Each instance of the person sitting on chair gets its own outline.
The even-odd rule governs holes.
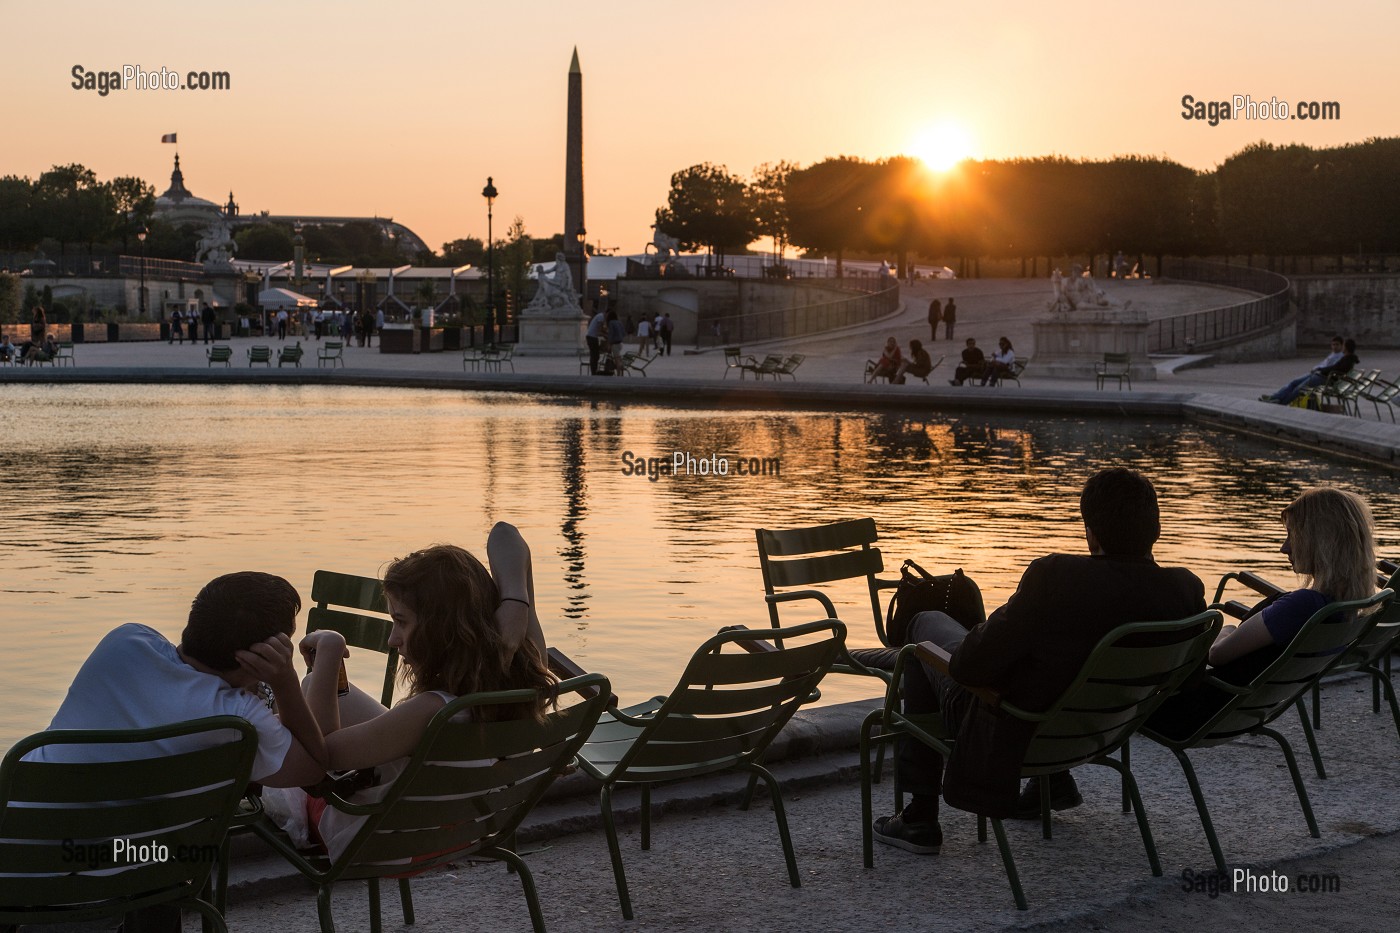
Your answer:
[[[950,676],[920,662],[904,669],[905,713],[941,712],[948,733],[958,739],[945,786],[943,756],[921,741],[908,740],[901,744],[898,761],[900,785],[913,796],[902,812],[876,820],[873,833],[881,842],[921,854],[937,853],[943,839],[938,817],[940,792],[952,806],[990,816],[1039,817],[1039,781],[1033,778],[1017,799],[1017,774],[1036,725],[1000,716],[966,689],[972,687],[990,688],[1020,708],[1035,712],[1047,710],[1071,683],[1099,641],[1114,628],[1132,622],[1181,619],[1205,611],[1203,582],[1186,569],[1157,566],[1151,552],[1161,530],[1156,492],[1149,479],[1131,470],[1118,468],[1099,471],[1085,482],[1079,501],[1089,555],[1051,554],[1028,565],[1012,598],[971,631],[943,612],[921,612],[911,619],[905,643],[932,641],[951,653]],[[1049,776],[1052,808],[1063,811],[1083,802],[1069,772]]]
[[[450,545],[435,545],[390,563],[383,583],[392,625],[387,644],[399,650],[410,695],[390,709],[352,684],[348,695],[338,696],[340,662],[348,653],[343,635],[329,628],[307,634],[299,645],[309,671],[303,685],[310,706],[324,729],[331,770],[376,768],[377,783],[351,797],[354,803],[377,803],[401,772],[433,717],[449,702],[466,694],[512,689],[536,689],[537,698],[528,711],[543,719],[555,680],[548,668],[545,640],[535,608],[529,547],[514,526],[497,522],[486,541],[490,571],[467,551]],[[365,818],[327,807],[323,798],[305,797],[308,822],[332,859],[337,858],[357,833]],[[483,718],[510,718],[516,707],[492,706],[477,712]]]
[[[981,384],[986,386],[989,382],[994,386],[1001,378],[1010,373],[1016,359],[1013,347],[1009,339],[1003,335],[998,342],[998,350],[994,352],[991,359],[987,364]]]
[[[16,355],[16,349],[10,340],[9,335],[0,334],[0,361],[12,361]]]
[[[1234,685],[1248,685],[1273,662],[1314,613],[1331,602],[1364,599],[1375,594],[1375,529],[1367,502],[1351,492],[1329,487],[1317,487],[1305,491],[1281,512],[1286,535],[1280,551],[1288,557],[1291,568],[1305,579],[1306,587],[1266,599],[1241,623],[1225,627],[1210,650],[1208,660],[1216,677]],[[1146,723],[1149,727],[1165,735],[1186,738],[1218,712],[1232,697],[1210,683],[1201,683],[1171,696]]]
[[[866,379],[866,383],[872,383],[880,378],[893,379],[903,362],[901,353],[896,338],[889,337],[885,345],[884,351],[880,359],[869,372]]]
[[[1331,353],[1307,374],[1291,381],[1274,393],[1260,396],[1260,400],[1288,406],[1307,390],[1324,385],[1333,378],[1351,371],[1359,362],[1356,352],[1356,342],[1350,339],[1344,341],[1340,336],[1334,336],[1331,341]]]
[[[924,349],[921,341],[917,339],[912,339],[909,344],[910,352],[910,358],[902,363],[891,380],[895,384],[905,384],[905,376],[909,375],[918,378],[925,379],[932,370],[933,366],[929,353]]]
[[[950,380],[950,385],[959,386],[963,385],[966,380],[980,376],[985,366],[985,357],[982,350],[976,347],[976,342],[974,338],[967,338],[965,348],[961,354],[961,362],[955,370],[954,379]]]
[[[55,359],[59,350],[59,345],[53,334],[47,334],[43,339],[43,345],[29,344],[23,355],[23,361],[27,364],[32,364],[40,362],[48,362]]]

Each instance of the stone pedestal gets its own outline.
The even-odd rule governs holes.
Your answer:
[[[520,356],[573,356],[579,348],[587,347],[584,338],[587,323],[581,308],[575,307],[543,310],[527,308],[520,313],[518,320],[519,337],[514,353]]]
[[[1104,352],[1127,353],[1132,357],[1130,372],[1133,380],[1156,380],[1156,371],[1148,357],[1147,332],[1149,323],[1144,312],[1119,309],[1090,309],[1077,311],[1053,312],[1033,323],[1034,342],[1033,369],[1036,374],[1057,377],[1094,377],[1096,363],[1102,363]]]

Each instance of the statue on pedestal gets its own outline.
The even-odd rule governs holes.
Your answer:
[[[221,217],[205,227],[203,235],[197,243],[196,262],[201,262],[210,270],[226,270],[231,267],[230,261],[238,246],[232,236],[230,224]]]
[[[551,271],[547,273],[541,272],[539,279],[539,286],[529,305],[524,309],[525,313],[536,312],[556,312],[567,309],[581,310],[579,294],[574,290],[572,276],[566,259],[563,253],[556,253],[556,258]]]
[[[1111,303],[1104,291],[1095,285],[1091,272],[1079,264],[1074,264],[1070,275],[1065,277],[1057,267],[1051,275],[1053,296],[1046,309],[1051,312],[1065,312],[1095,308],[1111,308]]]

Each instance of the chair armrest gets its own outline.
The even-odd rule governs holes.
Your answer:
[[[949,669],[952,655],[943,648],[931,642],[920,642],[915,647],[915,655],[918,660],[947,676],[952,677]],[[989,688],[971,687],[964,685],[964,689],[994,708],[1002,706],[1002,697],[1000,693]]]
[[[826,595],[818,591],[812,590],[801,590],[787,593],[775,594],[767,594],[765,598],[769,605],[806,599],[818,601],[825,611],[825,618],[838,618],[834,605]]]
[[[1222,603],[1222,596],[1225,588],[1229,581],[1236,580],[1245,586],[1266,597],[1278,595],[1288,591],[1250,571],[1238,571],[1228,573],[1222,576],[1218,584],[1212,603],[1217,604]]]
[[[1240,620],[1247,618],[1251,611],[1251,607],[1237,600],[1232,600],[1221,603],[1213,603],[1207,608],[1217,610],[1224,614]]]
[[[557,647],[548,647],[547,652],[547,662],[550,671],[561,681],[585,675],[587,672]],[[610,693],[608,703],[608,707],[615,708],[620,704],[616,693]],[[580,691],[589,696],[595,695],[598,691],[596,687],[587,687]]]
[[[1252,687],[1233,684],[1222,680],[1214,675],[1208,675],[1205,680],[1207,684],[1235,696],[1243,696],[1249,694],[1254,691]]]
[[[763,654],[780,651],[778,647],[768,641],[759,639],[749,639],[735,642],[735,644],[752,654]],[[740,624],[722,627],[718,632],[744,632],[751,631],[747,626]]]
[[[902,581],[898,580],[887,580],[875,578],[873,583],[876,590],[894,589],[899,587]]]

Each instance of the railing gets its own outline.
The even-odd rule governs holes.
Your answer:
[[[209,278],[203,264],[174,260],[146,257],[144,261],[145,275],[148,279],[204,279]],[[143,259],[139,256],[121,255],[120,260],[120,274],[129,277],[138,277],[141,273]]]
[[[1169,259],[1163,261],[1161,277],[1236,288],[1258,293],[1260,297],[1196,312],[1151,321],[1148,332],[1148,352],[1190,352],[1235,341],[1246,336],[1276,327],[1288,316],[1290,301],[1290,282],[1285,276],[1263,270],[1195,260]]]
[[[789,338],[828,331],[838,328],[872,321],[895,310],[899,301],[899,288],[897,284],[882,290],[821,303],[767,311],[718,316],[703,316],[699,321],[698,346],[721,346]]]

